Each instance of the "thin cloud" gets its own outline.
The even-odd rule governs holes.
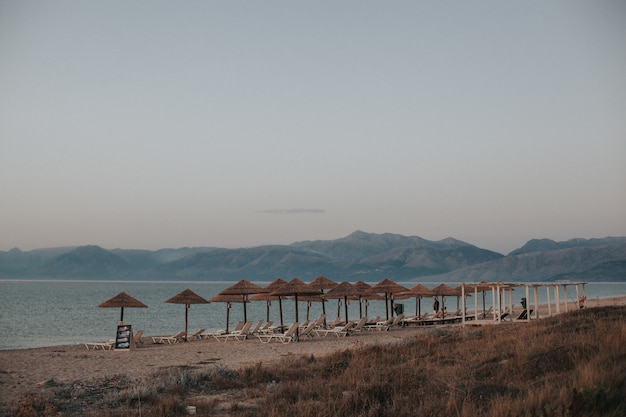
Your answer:
[[[325,209],[313,208],[295,208],[293,209],[277,209],[259,210],[258,213],[269,214],[318,214],[325,213]]]

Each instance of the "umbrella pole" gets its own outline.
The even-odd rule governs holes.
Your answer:
[[[362,307],[362,300],[360,295],[359,297],[359,310],[360,318],[364,317],[363,316]]]
[[[123,325],[124,308],[122,305],[121,310],[120,321],[120,325]]]
[[[325,299],[322,298],[322,309],[324,317],[323,323],[323,327],[324,329],[327,328],[326,314],[325,305]],[[322,289],[321,291],[322,295],[324,293]]]
[[[386,316],[386,320],[390,319],[389,318],[388,300],[387,294],[386,292],[385,295],[385,302]]]
[[[271,301],[268,299],[266,302],[266,322],[269,322],[270,320],[270,305]]]
[[[230,302],[227,302],[227,306],[226,323],[225,332],[228,333],[229,333],[229,314],[231,306]]]
[[[244,323],[247,322],[247,317],[246,300],[246,296],[245,294],[241,297],[243,297],[243,301],[244,319]]]
[[[280,323],[282,329],[284,327],[283,318],[282,301],[282,299],[279,295],[279,300],[278,298],[279,303],[280,319]]]
[[[347,324],[348,322],[348,311],[347,296],[345,296],[344,298],[344,302],[345,318]]]
[[[294,297],[295,299],[295,318],[297,323],[299,323],[298,310],[298,295],[296,292]],[[299,327],[300,326],[296,327],[295,336],[295,340],[298,341],[299,339]]]
[[[187,341],[188,329],[188,314],[189,304],[185,304],[185,326],[184,330],[185,334],[185,341]]]

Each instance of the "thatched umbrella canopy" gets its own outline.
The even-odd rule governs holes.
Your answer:
[[[244,308],[244,322],[247,321],[246,301],[248,300],[248,295],[251,294],[263,293],[267,291],[263,289],[263,288],[249,281],[242,279],[242,280],[220,292],[219,295],[237,295],[241,296]]]
[[[120,293],[108,300],[98,305],[98,307],[107,308],[121,308],[120,321],[120,325],[123,325],[124,307],[137,308],[147,308],[147,305],[129,295],[125,292],[120,292]]]
[[[279,305],[281,326],[283,326],[282,304],[282,300],[281,296],[276,296],[269,294],[287,281],[277,278],[271,282],[263,287],[264,293],[258,293],[248,298],[252,301],[266,301],[266,321],[269,322],[270,320],[270,306],[272,300],[279,300]]]
[[[181,292],[165,301],[166,303],[183,304],[185,305],[185,325],[184,329],[185,335],[185,340],[187,340],[188,328],[188,310],[191,304],[207,304],[210,302],[188,289],[186,289]]]
[[[207,300],[210,302],[225,302],[227,307],[226,316],[226,323],[225,330],[227,334],[229,331],[229,314],[231,306],[231,303],[236,302],[240,303],[244,303],[249,302],[243,300],[241,296],[237,295],[224,295],[218,294]]]
[[[330,289],[334,288],[339,284],[321,275],[315,279],[308,284],[312,288],[318,290],[323,294],[325,289]],[[322,311],[325,316],[326,314],[325,305],[326,304],[322,303]],[[326,327],[326,317],[324,320],[323,326]]]
[[[441,305],[441,310],[443,310],[445,306],[445,296],[460,296],[460,291],[447,285],[443,283],[431,289],[435,296],[440,296],[442,300]]]
[[[298,310],[298,296],[307,295],[314,295],[319,294],[319,290],[313,289],[303,282],[297,278],[293,278],[292,280],[278,287],[277,289],[270,293],[271,295],[290,296],[294,296],[295,302],[295,321],[299,323]]]
[[[308,284],[312,289],[314,289],[322,291],[326,289],[330,289],[334,288],[339,284],[321,275],[315,279]]]
[[[430,297],[434,296],[434,292],[430,289],[419,283],[409,289],[410,290],[405,294],[412,296],[416,298],[416,316],[419,318],[421,310],[421,299],[424,297]]]
[[[330,290],[325,294],[324,293],[324,298],[329,299],[344,299],[345,320],[347,324],[348,321],[348,306],[347,299],[353,297],[358,297],[359,293],[353,286],[353,285],[346,281],[343,281],[334,288]]]
[[[385,278],[370,288],[371,292],[384,294],[385,298],[386,318],[389,319],[388,299],[390,295],[392,300],[391,307],[392,312],[393,310],[393,295],[402,293],[408,291],[408,289],[394,282],[387,278]]]

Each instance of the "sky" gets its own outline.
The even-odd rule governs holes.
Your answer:
[[[164,1],[0,0],[0,251],[94,244],[105,248],[152,249],[192,246],[244,247],[341,238],[357,230],[375,233],[394,233],[434,240],[452,237],[505,254],[534,238],[561,240],[626,235],[626,3],[622,1],[368,1]]]

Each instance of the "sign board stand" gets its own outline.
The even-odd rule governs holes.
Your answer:
[[[117,350],[135,350],[135,344],[133,335],[132,330],[132,325],[128,324],[118,325],[116,335],[114,348]]]

